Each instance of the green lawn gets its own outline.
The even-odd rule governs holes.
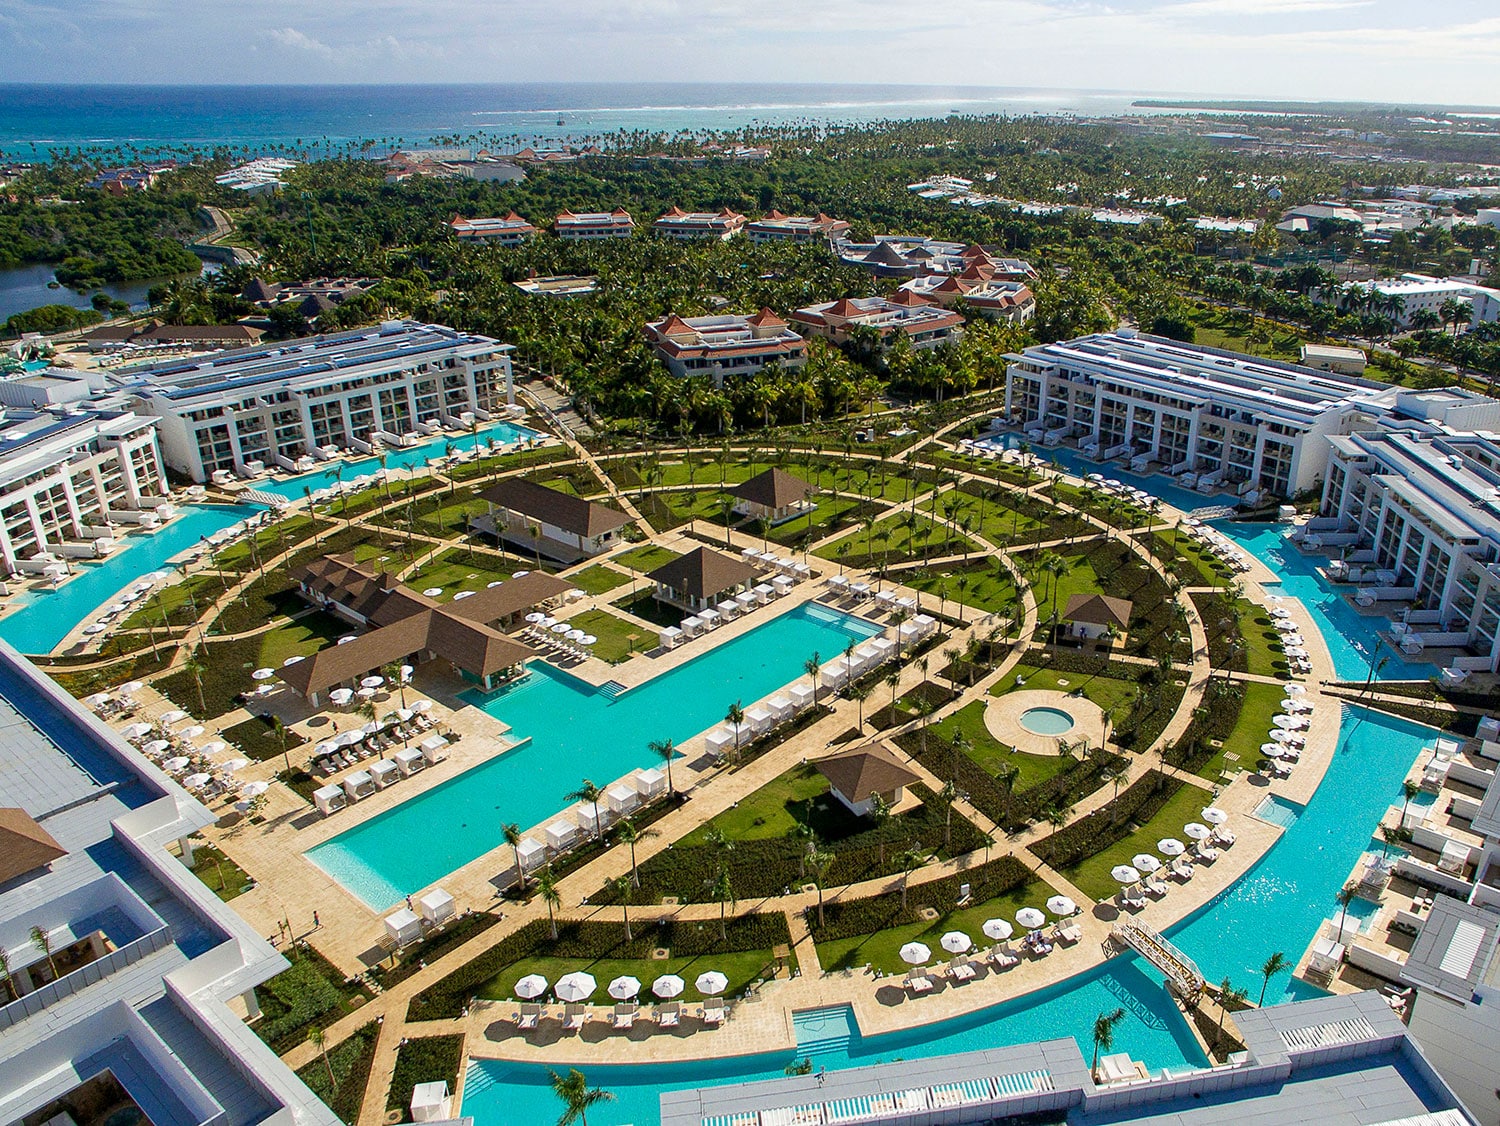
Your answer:
[[[1041,668],[1023,662],[1017,666],[991,689],[991,695],[1000,696],[1017,689],[1028,690],[1054,690],[1068,693],[1080,692],[1103,710],[1127,708],[1137,689],[1134,682],[1103,675]]]
[[[261,636],[259,655],[264,667],[279,668],[289,656],[296,655],[309,656],[326,646],[336,642],[337,638],[356,631],[350,624],[324,611],[316,611],[278,626]]]
[[[419,531],[445,538],[450,538],[468,533],[471,518],[487,513],[490,507],[486,502],[467,494],[467,489],[450,495],[445,491],[434,498],[438,501],[437,508],[418,517]],[[393,511],[392,519],[399,524],[404,518],[404,514],[399,508]]]
[[[749,525],[746,530],[769,539],[773,543],[789,546],[815,541],[856,523],[863,513],[876,511],[874,507],[852,498],[823,494],[816,497],[816,507],[811,516],[801,515],[766,531],[754,531]]]
[[[911,561],[923,558],[924,554],[947,555],[979,550],[973,540],[957,532],[951,532],[944,522],[930,520],[926,515],[903,512],[890,515],[878,521],[868,529],[859,529],[818,549],[814,554],[822,558],[834,561],[845,561],[854,566],[864,566]]]
[[[770,977],[774,967],[772,951],[766,950],[721,952],[694,957],[669,957],[663,960],[609,959],[587,960],[544,956],[528,957],[511,964],[483,985],[476,995],[481,998],[496,1000],[514,998],[514,984],[522,977],[536,972],[552,983],[567,973],[583,970],[595,977],[599,990],[592,1000],[595,1005],[613,1004],[605,991],[609,982],[619,976],[635,976],[642,984],[641,1002],[650,1003],[650,985],[659,976],[674,974],[681,977],[687,987],[677,1000],[684,1002],[702,1001],[703,997],[694,987],[696,976],[712,969],[724,974],[730,980],[724,996],[735,997],[756,979]],[[649,926],[650,908],[639,908],[639,919],[631,918],[638,934],[646,931]],[[717,921],[706,921],[701,926],[717,928]]]
[[[870,820],[856,816],[829,794],[829,783],[812,764],[800,764],[778,777],[682,838],[676,845],[683,847],[706,844],[708,830],[715,827],[731,840],[764,840],[785,838],[798,824],[812,825],[820,841],[829,844],[869,830],[873,824]]]
[[[643,500],[637,500],[637,507],[643,517],[659,530],[671,530],[695,520],[723,528],[727,495],[715,487],[699,489],[665,490],[648,493]],[[735,522],[740,518],[731,516],[731,522]]]
[[[991,944],[980,928],[989,918],[1003,918],[1013,923],[1017,911],[1026,906],[1040,907],[1056,892],[1042,880],[1034,881],[983,903],[949,911],[930,922],[918,922],[865,935],[817,943],[816,947],[823,970],[828,971],[869,965],[887,974],[904,974],[910,967],[899,956],[899,949],[909,941],[920,941],[932,950],[935,962],[949,957],[938,944],[942,935],[951,930],[961,931],[973,939],[977,950]],[[910,895],[919,903],[920,885],[913,885]],[[1025,929],[1016,926],[1017,935],[1023,934]]]
[[[1015,770],[1012,788],[1018,792],[1028,790],[1048,780],[1076,761],[1057,755],[1039,755],[1020,752],[1003,744],[989,733],[984,721],[985,702],[981,700],[970,703],[929,728],[929,739],[951,744],[955,733],[960,733],[967,742],[965,753],[992,777]]]
[[[902,584],[930,595],[939,602],[937,606],[924,605],[924,609],[937,609],[942,613],[969,616],[966,610],[1000,614],[1018,607],[1016,587],[1009,573],[997,564],[973,563],[966,567],[957,563],[937,568],[923,568],[897,576]]]
[[[1279,631],[1275,629],[1269,614],[1259,606],[1243,598],[1238,600],[1240,633],[1245,644],[1245,655],[1248,671],[1253,674],[1288,679],[1289,665],[1282,648]]]
[[[404,585],[418,591],[436,587],[443,589],[438,601],[451,601],[454,595],[464,590],[476,591],[485,590],[490,582],[509,580],[515,570],[535,570],[534,563],[509,562],[459,549],[446,552],[418,569],[404,580]]]
[[[596,656],[610,663],[617,664],[629,659],[633,652],[645,651],[655,647],[658,640],[652,631],[600,609],[590,609],[568,619],[569,624],[597,637],[599,641],[588,649]]]
[[[1073,594],[1108,594],[1094,570],[1087,554],[1063,554],[1069,566],[1068,572],[1054,577],[1044,570],[1035,570],[1029,574],[1038,606],[1038,619],[1044,630],[1050,622],[1056,605],[1059,615]]]
[[[1149,544],[1154,540],[1156,549],[1167,562],[1168,569],[1173,571],[1189,586],[1221,587],[1233,575],[1228,568],[1200,542],[1182,532],[1159,531],[1138,533],[1138,537]]]
[[[163,626],[163,614],[173,626],[185,626],[197,620],[197,615],[206,610],[224,589],[215,571],[194,573],[185,581],[180,581],[156,591],[139,604],[140,608],[128,616],[121,624],[124,629],[159,628]],[[238,577],[231,575],[229,579],[232,584]]]
[[[199,841],[194,850],[194,873],[222,901],[229,901],[241,894],[252,884],[251,878],[220,849]]]
[[[1286,698],[1283,690],[1277,686],[1254,682],[1243,682],[1244,696],[1238,721],[1224,743],[1223,749],[1198,771],[1204,778],[1217,779],[1226,764],[1223,758],[1224,751],[1238,754],[1238,762],[1233,764],[1243,769],[1254,770],[1261,757],[1259,746],[1268,740],[1275,716],[1281,714],[1281,703]]]
[[[600,564],[596,564],[569,575],[565,578],[579,589],[593,595],[600,595],[631,582],[631,578],[610,567]]]
[[[611,562],[643,574],[650,572],[681,557],[680,553],[651,544],[645,544],[626,551],[612,558]]]
[[[1113,867],[1129,863],[1133,856],[1142,852],[1156,855],[1156,841],[1166,837],[1179,838],[1186,844],[1193,843],[1182,836],[1182,829],[1188,822],[1201,821],[1201,809],[1212,803],[1212,795],[1198,786],[1186,782],[1149,821],[1100,853],[1068,869],[1064,873],[1075,886],[1095,900],[1107,900],[1113,897],[1121,886],[1110,874]]]

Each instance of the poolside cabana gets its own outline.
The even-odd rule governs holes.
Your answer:
[[[790,699],[794,710],[799,711],[812,705],[816,697],[815,689],[811,683],[799,682],[787,689],[787,695]]]
[[[791,577],[784,575],[777,575],[771,579],[771,586],[778,596],[783,596],[790,593],[794,585],[794,581]]]
[[[340,785],[330,784],[314,791],[312,796],[315,807],[322,815],[327,816],[344,808],[347,803],[347,798],[343,789]]]
[[[440,887],[431,890],[420,897],[417,901],[417,905],[423,919],[429,924],[435,926],[441,924],[456,914],[455,902],[453,896]]]
[[[710,731],[705,739],[708,751],[715,757],[720,757],[730,748],[734,745],[735,737],[733,730],[726,726],[721,726]]]
[[[604,792],[604,805],[612,813],[623,816],[629,813],[639,804],[640,796],[633,783],[621,780],[607,787]]]
[[[385,788],[399,780],[401,775],[395,762],[388,758],[375,762],[368,768],[368,772],[376,787],[381,789]]]
[[[384,922],[387,938],[398,949],[421,939],[423,931],[420,917],[411,910],[404,907],[385,918]]]
[[[346,794],[351,801],[357,801],[374,794],[376,787],[372,777],[368,771],[360,770],[351,774],[341,781]]]
[[[823,666],[820,671],[820,681],[824,688],[836,691],[842,688],[849,676],[849,663],[845,658],[839,657]]]
[[[698,612],[698,616],[708,630],[713,630],[723,623],[723,618],[716,610],[710,607],[705,607]]]
[[[660,768],[636,769],[629,777],[636,790],[637,794],[644,800],[649,800],[666,792],[667,780],[664,770]]]
[[[791,719],[796,710],[792,701],[783,695],[775,695],[766,702],[766,707],[773,713],[774,723],[779,724]]]
[[[770,730],[774,723],[774,715],[770,709],[760,703],[753,706],[745,712],[746,727],[748,726],[753,737],[757,737]]]
[[[715,610],[723,621],[732,621],[737,619],[741,612],[741,607],[734,599],[725,599],[716,606]]]
[[[395,754],[394,758],[397,766],[403,776],[409,776],[421,771],[427,765],[422,752],[415,748],[405,748]]]
[[[727,597],[732,597],[756,580],[758,571],[743,559],[723,554],[706,547],[701,547],[650,572],[646,577],[655,584],[654,597],[659,601],[682,607],[691,612],[703,611]]]
[[[547,846],[532,837],[523,837],[516,847],[516,856],[522,872],[529,872],[545,860]]]
[[[442,735],[435,733],[424,739],[419,745],[419,749],[425,761],[429,764],[435,764],[445,760],[448,756],[449,740]]]
[[[680,630],[683,636],[688,639],[696,638],[701,633],[706,631],[705,623],[698,616],[689,616],[680,621]]]
[[[568,814],[572,816],[580,829],[591,835],[595,834],[600,830],[603,814],[596,815],[592,803],[586,802],[579,802],[568,809]]]
[[[554,851],[565,849],[575,842],[579,833],[579,827],[577,823],[568,821],[560,818],[549,824],[544,828],[543,833],[547,846]]]
[[[671,650],[684,640],[684,631],[678,627],[668,627],[659,631],[659,643],[661,648],[665,650]]]

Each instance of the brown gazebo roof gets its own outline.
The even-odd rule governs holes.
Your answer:
[[[589,539],[620,528],[629,523],[629,518],[617,510],[520,478],[506,478],[480,493],[480,499]]]
[[[1088,624],[1109,625],[1122,629],[1128,625],[1133,608],[1133,601],[1101,594],[1078,593],[1071,596],[1064,607],[1063,620]]]
[[[814,764],[834,789],[852,803],[865,801],[877,793],[886,793],[912,784],[920,780],[919,776],[902,764],[893,752],[883,745],[877,743],[817,760]]]
[[[67,854],[66,850],[39,824],[22,809],[13,807],[0,808],[0,885],[36,870]]]
[[[779,509],[805,500],[815,487],[798,477],[777,468],[771,468],[749,479],[730,491],[736,498],[758,504],[771,509]]]
[[[647,578],[688,596],[699,599],[710,599],[725,591],[755,578],[759,572],[739,558],[723,554],[705,547],[701,547],[648,573]]]

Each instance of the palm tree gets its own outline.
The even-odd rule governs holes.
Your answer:
[[[4,988],[4,993],[7,1003],[11,1000],[16,999],[18,992],[11,975],[8,954],[0,948],[0,983]]]
[[[270,730],[265,733],[265,737],[277,739],[283,756],[285,770],[289,781],[292,775],[289,759],[287,740],[288,730],[283,721],[278,716],[272,715],[270,722]]]
[[[857,729],[862,731],[863,725],[863,704],[873,692],[873,684],[862,683],[857,685],[851,685],[846,691],[846,695],[858,704],[857,721]]]
[[[615,1095],[602,1089],[589,1087],[582,1072],[574,1067],[564,1076],[548,1069],[553,1091],[565,1105],[566,1109],[557,1122],[557,1126],[572,1126],[576,1122],[582,1126],[588,1126],[587,1109],[615,1100]]]
[[[926,855],[923,849],[913,847],[905,850],[896,858],[896,864],[902,869],[901,894],[901,906],[903,913],[907,908],[907,895],[910,873],[925,863]]]
[[[786,835],[790,838],[799,843],[799,877],[805,879],[807,860],[817,849],[817,835],[812,826],[804,822],[796,821]]]
[[[203,684],[203,677],[208,668],[197,659],[196,655],[184,662],[184,670],[190,674],[194,682],[200,704],[201,714],[207,715],[207,710]]]
[[[726,908],[731,908],[737,905],[731,880],[728,871],[721,868],[711,885],[710,893],[715,902],[720,905],[720,925],[721,941],[727,942]]]
[[[874,823],[877,830],[882,829],[890,819],[892,815],[891,805],[881,793],[877,792],[871,795],[869,816]],[[883,868],[885,861],[885,852],[886,842],[882,834],[879,843],[879,863]]]
[[[732,725],[735,735],[735,758],[738,762],[740,746],[740,732],[744,719],[744,711],[738,699],[728,707],[726,714],[726,722]]]
[[[319,1027],[315,1027],[309,1030],[307,1038],[314,1048],[320,1052],[327,1071],[330,1087],[336,1091],[337,1084],[328,1054],[326,1033]]]
[[[397,685],[400,706],[404,709],[406,705],[405,692],[406,683],[402,673],[403,665],[399,662],[392,662],[382,667],[381,672],[389,684]]]
[[[551,937],[555,941],[559,935],[554,911],[561,906],[561,897],[556,885],[556,880],[549,866],[538,875],[537,883],[538,893],[547,907]]]
[[[51,947],[50,934],[41,926],[32,926],[30,933],[30,939],[32,943],[44,956],[54,981],[59,977]]]
[[[1230,1006],[1237,1007],[1245,1002],[1247,998],[1247,991],[1233,986],[1230,980],[1227,976],[1221,983],[1219,993],[1219,1003],[1220,1011],[1217,1026],[1218,1038],[1222,1037],[1224,1018]]]
[[[619,841],[629,846],[631,861],[631,872],[630,881],[633,887],[638,888],[640,884],[636,856],[636,846],[639,841],[658,836],[658,832],[653,829],[638,829],[630,819],[624,819],[616,829],[616,836]]]
[[[1266,991],[1271,979],[1290,967],[1282,951],[1276,951],[1269,956],[1262,966],[1263,984],[1257,1003],[1258,1007],[1263,1005]]]
[[[886,675],[884,683],[891,689],[890,717],[891,722],[895,722],[896,694],[900,681],[900,672],[899,668],[894,668]]]
[[[1090,1071],[1097,1081],[1098,1069],[1098,1061],[1101,1051],[1109,1051],[1113,1046],[1115,1028],[1126,1016],[1124,1008],[1117,1008],[1112,1012],[1099,1014],[1096,1018],[1093,1029],[1093,1060]]]
[[[596,839],[602,836],[602,824],[599,817],[599,800],[603,795],[603,791],[590,780],[586,778],[580,788],[566,795],[566,801],[586,801],[591,803],[594,816],[594,835]]]
[[[1341,911],[1339,933],[1339,940],[1343,941],[1347,920],[1347,910],[1349,903],[1358,897],[1358,886],[1355,882],[1351,881],[1343,886],[1336,897],[1336,902],[1340,905]]]
[[[666,769],[669,788],[669,794],[676,793],[673,785],[671,769],[673,759],[676,753],[674,742],[669,738],[648,742],[648,749],[664,762]]]
[[[807,858],[807,864],[817,889],[818,899],[818,924],[820,928],[824,926],[823,895],[827,875],[835,859],[835,854],[828,852],[812,851]]]
[[[523,838],[519,825],[515,823],[507,823],[503,825],[502,832],[505,843],[512,848],[518,875],[519,892],[524,894],[526,887],[526,873],[522,859],[519,853],[519,846]]]
[[[1404,828],[1407,810],[1411,800],[1421,793],[1421,788],[1419,784],[1407,778],[1402,784],[1403,802],[1401,815],[1397,828]]]
[[[814,709],[817,709],[819,702],[818,696],[819,692],[819,673],[821,665],[821,658],[819,653],[815,651],[804,663],[803,670],[812,680]]]
[[[625,939],[627,943],[633,941],[629,913],[629,904],[633,893],[637,884],[633,884],[631,877],[619,876],[612,881],[616,893],[622,907],[625,932]]]

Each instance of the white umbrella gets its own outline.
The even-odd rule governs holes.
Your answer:
[[[926,963],[931,957],[931,952],[929,947],[922,943],[913,941],[902,946],[899,951],[899,956],[909,964],[918,965]]]
[[[1212,831],[1205,825],[1195,822],[1191,822],[1184,826],[1183,831],[1185,835],[1195,840],[1201,841],[1206,839],[1212,835]]]
[[[1149,874],[1158,870],[1162,866],[1160,860],[1149,854],[1142,853],[1132,857],[1132,865],[1141,872]]]
[[[987,920],[982,925],[982,932],[989,938],[996,941],[1003,941],[1009,939],[1014,934],[1014,928],[1010,922],[1003,919],[996,918]]]
[[[148,755],[159,755],[170,749],[172,745],[169,741],[158,739],[145,743],[141,749]]]
[[[1033,929],[1043,926],[1046,921],[1045,916],[1039,909],[1027,906],[1016,913],[1016,921],[1022,928]]]
[[[356,694],[363,699],[373,699],[377,693],[377,689],[370,687],[361,687]]]
[[[394,712],[397,723],[404,723],[412,719],[415,713],[411,708],[401,707]]]
[[[151,733],[152,729],[151,725],[143,722],[137,722],[129,725],[121,731],[122,736],[128,740],[136,740],[142,738],[146,735]]]
[[[544,620],[546,616],[543,612],[534,611],[525,615],[525,620],[529,623],[538,623]]]
[[[1056,916],[1071,916],[1078,912],[1077,905],[1068,896],[1058,895],[1048,899],[1046,903],[1047,910]]]
[[[580,971],[575,971],[564,976],[557,981],[554,991],[557,997],[564,1002],[575,1003],[584,1001],[596,991],[597,983],[590,974]]]
[[[1276,742],[1284,744],[1289,743],[1299,738],[1299,736],[1290,731],[1282,729],[1278,729],[1270,732],[1270,738]]]
[[[580,643],[586,646],[591,646],[597,643],[597,637],[593,635],[587,635],[580,639]]]
[[[431,710],[432,702],[427,699],[419,699],[412,704],[411,709],[414,713],[425,713]]]
[[[616,1000],[627,1001],[637,997],[641,988],[641,982],[633,976],[625,975],[612,980],[607,987],[608,994]]]
[[[548,985],[547,979],[540,974],[529,974],[518,980],[514,987],[515,994],[521,998],[529,1000],[542,995],[546,992]]]
[[[1260,751],[1264,756],[1275,759],[1283,757],[1286,752],[1286,748],[1282,744],[1274,742],[1269,742],[1261,745]]]
[[[487,589],[497,587],[504,584],[502,580],[496,580],[490,582],[486,584]]]
[[[202,753],[211,755],[221,753],[229,749],[227,743],[222,740],[213,740],[201,747]]]
[[[1186,852],[1186,847],[1181,841],[1174,838],[1165,838],[1158,841],[1158,851],[1169,858],[1179,856]]]
[[[221,764],[221,769],[231,772],[236,772],[243,769],[249,765],[249,760],[241,757],[228,760]]]
[[[678,996],[685,990],[685,984],[682,978],[676,975],[663,975],[655,980],[652,986],[652,993],[657,997],[663,999],[670,999]]]
[[[1134,866],[1121,864],[1114,867],[1111,871],[1111,877],[1121,884],[1128,885],[1138,883],[1141,879],[1141,873]]]
[[[348,703],[351,699],[353,695],[353,691],[346,687],[342,687],[331,690],[329,694],[331,701],[337,705],[343,705]]]
[[[183,785],[190,790],[197,790],[202,788],[208,784],[213,777],[209,774],[200,772],[186,776],[183,780]]]
[[[188,713],[179,709],[174,709],[164,713],[161,717],[161,722],[168,725],[173,725],[184,720],[189,718]]]
[[[427,597],[434,598],[442,594],[442,588],[436,587],[423,589],[422,594]]]
[[[585,631],[576,628],[568,631],[565,636],[566,640],[577,642],[581,641],[586,635]]]
[[[1200,815],[1205,823],[1216,826],[1225,824],[1228,819],[1228,814],[1217,806],[1207,806],[1200,811]]]
[[[364,678],[360,681],[361,687],[373,689],[381,687],[385,682],[382,676],[372,674]]]
[[[1296,683],[1292,683],[1285,686],[1285,691],[1288,696],[1302,696],[1306,693],[1306,689],[1304,685]]]
[[[262,781],[255,781],[246,784],[241,790],[242,796],[249,798],[253,798],[264,794],[269,788],[269,783]]]
[[[327,741],[319,742],[314,748],[313,752],[315,756],[323,756],[331,753],[339,749],[339,745],[332,739]]]
[[[544,627],[549,628],[557,623],[557,619],[551,616],[543,616],[539,623]]]
[[[162,764],[163,768],[170,772],[178,772],[183,770],[189,765],[190,761],[188,757],[184,756],[175,756],[165,760]]]
[[[1290,715],[1279,715],[1273,718],[1273,724],[1277,727],[1288,731],[1297,729],[1304,725],[1305,721],[1297,717]]]
[[[415,670],[414,667],[408,664],[402,664],[399,669],[399,678],[402,683],[409,683]]]
[[[206,733],[207,728],[200,724],[194,724],[182,730],[178,735],[182,738],[191,740],[199,737]]]
[[[338,745],[347,747],[360,743],[364,738],[364,732],[361,730],[352,730],[343,732],[337,735],[333,741]]]
[[[477,592],[466,590],[465,591],[461,591],[454,595],[453,601],[459,601],[470,597]]]
[[[111,698],[108,693],[102,692],[98,692],[85,698],[84,702],[93,708],[98,708],[109,702]]]
[[[551,632],[558,635],[563,635],[568,633],[572,628],[565,622],[556,622],[549,627]]]
[[[725,975],[717,971],[709,971],[699,974],[695,981],[695,988],[700,994],[712,996],[721,993],[727,988],[728,980]]]
[[[144,683],[138,680],[133,680],[121,686],[118,691],[124,694],[129,695],[134,693],[140,690],[144,687]]]
[[[272,679],[276,674],[274,669],[268,668],[258,668],[252,672],[251,677],[257,681],[262,681]]]
[[[357,634],[349,634],[340,637],[335,644],[339,645],[349,644],[359,639]]]
[[[294,655],[287,658],[283,663],[283,667],[289,667],[305,660],[305,657],[301,655]]]
[[[967,934],[957,931],[951,931],[944,934],[940,940],[940,944],[944,950],[956,954],[960,954],[972,948],[973,943]]]
[[[527,570],[518,570],[513,573],[512,578],[518,578],[523,577],[529,574],[531,572]]]

